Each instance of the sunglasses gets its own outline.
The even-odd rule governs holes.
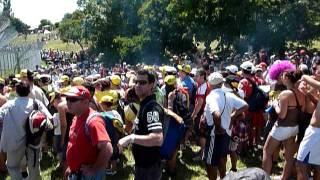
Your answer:
[[[67,97],[66,96],[66,101],[70,102],[71,103],[72,103],[76,102],[84,99],[80,98],[68,97]]]
[[[149,82],[145,80],[135,80],[135,84],[139,85],[137,84],[141,85],[145,85]]]

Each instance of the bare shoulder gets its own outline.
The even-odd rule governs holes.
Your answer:
[[[294,93],[290,90],[285,90],[283,91],[279,94],[279,98],[291,97],[290,96]]]
[[[61,101],[58,105],[58,111],[67,111],[67,102],[65,101]]]

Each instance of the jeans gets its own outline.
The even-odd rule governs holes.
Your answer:
[[[106,174],[105,170],[102,170],[98,171],[95,175],[91,176],[87,176],[77,173],[79,174],[71,174],[68,178],[68,180],[105,180],[106,176]]]
[[[36,150],[29,148],[31,147],[22,146],[16,150],[7,152],[7,163],[6,163],[9,174],[10,175],[12,180],[22,180],[23,178],[21,174],[21,166],[23,158],[27,155],[27,163],[28,175],[28,179],[33,180],[37,180],[41,179],[40,172],[40,149],[36,149]]]

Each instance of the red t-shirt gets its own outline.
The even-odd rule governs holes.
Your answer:
[[[97,158],[98,153],[97,144],[102,141],[110,142],[110,139],[106,131],[104,122],[102,118],[96,116],[92,119],[88,125],[88,127],[90,134],[90,138],[85,132],[85,123],[89,114],[96,112],[90,108],[87,112],[82,115],[78,117],[74,117],[72,124],[70,128],[69,136],[69,140],[67,148],[67,163],[71,171],[76,171],[80,170],[81,165],[91,165],[95,163]]]

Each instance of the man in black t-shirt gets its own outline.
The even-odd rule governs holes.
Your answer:
[[[140,100],[140,109],[137,118],[134,123],[134,133],[123,138],[119,140],[118,146],[120,151],[129,144],[132,143],[133,145],[132,149],[135,161],[135,180],[141,180],[139,179],[148,180],[160,180],[162,173],[161,165],[160,148],[163,142],[163,133],[162,124],[164,116],[164,111],[162,107],[156,102],[156,97],[153,93],[153,91],[155,80],[153,73],[147,70],[139,70],[136,80],[135,90]]]

